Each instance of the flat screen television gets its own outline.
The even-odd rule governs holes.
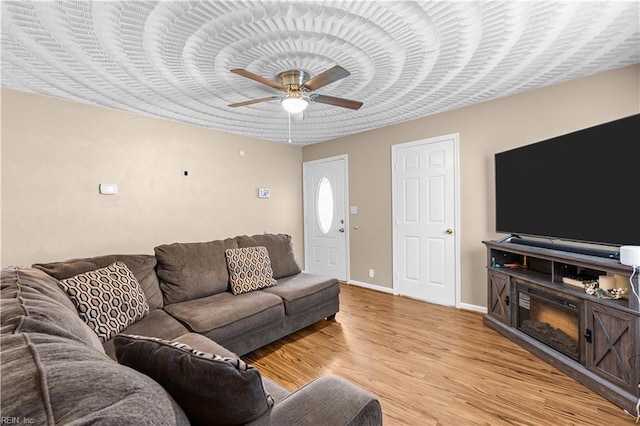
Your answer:
[[[639,114],[495,154],[496,222],[496,231],[500,233],[539,237],[611,246],[640,245],[640,210],[637,206],[640,196],[640,113]]]

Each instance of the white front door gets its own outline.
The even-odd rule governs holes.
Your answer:
[[[343,281],[347,281],[347,217],[345,208],[347,156],[341,156],[328,159],[303,163],[304,218],[305,268],[307,272],[333,277]]]
[[[394,275],[394,292],[400,294],[434,303],[452,306],[457,304],[456,294],[458,285],[456,277],[457,268],[456,203],[457,197],[456,172],[456,156],[458,135],[456,134],[392,146],[393,165]]]

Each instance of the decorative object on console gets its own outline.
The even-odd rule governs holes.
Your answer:
[[[576,287],[583,288],[587,294],[599,297],[605,299],[628,299],[628,291],[626,283],[622,286],[615,286],[620,282],[616,282],[614,276],[600,275],[598,279],[582,278],[562,277],[563,284],[567,284]]]
[[[598,279],[598,288],[602,289],[603,290],[611,290],[616,288],[615,285],[615,279],[613,276],[601,275]]]
[[[576,278],[565,276],[566,277],[562,277],[562,281],[565,285],[566,284],[581,288],[588,288],[586,287],[594,284],[597,285],[599,281],[592,279],[586,279]]]
[[[568,277],[562,277],[562,281],[565,285],[566,284],[578,287],[584,287],[584,286],[583,282],[577,279],[572,278]]]
[[[614,288],[628,288],[629,286],[629,278],[619,274],[614,274],[614,281],[615,283]]]
[[[628,290],[625,288],[612,288],[608,289],[599,287],[599,281],[584,282],[585,291],[587,294],[596,296],[603,299],[610,299],[614,300],[623,299],[628,299]]]

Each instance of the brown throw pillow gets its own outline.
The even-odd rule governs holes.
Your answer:
[[[264,247],[245,247],[247,248],[231,249],[226,250],[226,256],[232,293],[236,295],[276,285],[277,283],[273,278],[273,272],[271,268],[271,263],[267,249]]]
[[[163,386],[168,393],[178,402],[192,424],[203,425],[218,424],[233,425],[244,424],[258,418],[274,405],[273,398],[265,391],[259,371],[238,358],[223,358],[219,356],[195,350],[188,346],[177,342],[171,342],[156,338],[126,335],[120,334],[113,339],[118,362],[134,369],[150,377]]]
[[[146,316],[149,312],[149,306],[145,295],[133,274],[123,262],[116,262],[106,267],[77,275],[73,277],[59,281],[58,285],[65,291],[75,306],[81,319],[97,334],[101,342],[105,342],[130,325]]]

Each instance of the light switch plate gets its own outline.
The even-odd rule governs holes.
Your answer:
[[[269,188],[259,188],[258,191],[258,197],[261,198],[270,198],[270,192]]]

